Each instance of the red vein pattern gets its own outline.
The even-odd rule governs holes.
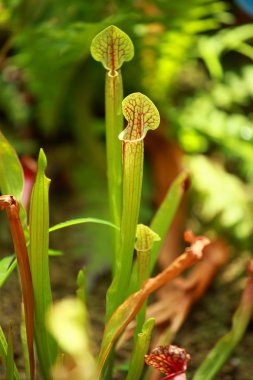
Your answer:
[[[91,44],[91,53],[93,57],[96,61],[100,61],[106,69],[110,71],[113,76],[115,73],[122,65],[124,61],[128,61],[132,59],[134,54],[134,48],[131,39],[121,30],[115,26],[111,25],[98,34],[93,40]]]
[[[128,124],[124,131],[120,134],[119,138],[123,140],[130,140],[128,141],[140,140],[144,138],[148,130],[154,130],[159,126],[160,120],[159,112],[151,100],[147,97],[141,93],[137,92],[129,95],[123,100],[122,107],[124,116],[128,122]]]
[[[152,350],[150,354],[145,356],[145,361],[147,365],[152,366],[157,369],[161,372],[167,375],[165,379],[172,379],[176,376],[185,372],[187,368],[187,364],[190,359],[190,355],[186,351],[185,349],[174,345],[162,345],[164,346],[159,346]]]

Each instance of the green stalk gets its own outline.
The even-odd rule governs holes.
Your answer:
[[[108,187],[110,211],[113,223],[119,227],[120,225],[120,218],[122,199],[122,169],[121,146],[118,136],[123,128],[123,117],[121,109],[121,105],[123,100],[123,89],[121,73],[119,69],[113,76],[111,72],[106,73],[105,91],[106,121],[106,144],[107,166]],[[119,233],[114,230],[115,240],[115,251],[117,248]]]
[[[93,40],[91,46],[91,54],[95,60],[100,61],[107,71],[105,84],[106,140],[107,172],[108,182],[109,207],[112,221],[116,226],[120,227],[120,222],[122,203],[122,173],[121,150],[121,145],[118,139],[119,134],[123,128],[123,117],[121,109],[121,105],[123,98],[123,90],[122,79],[120,69],[124,61],[130,61],[134,54],[134,48],[131,40],[124,32],[115,26],[111,25],[98,34]],[[113,272],[116,265],[116,253],[118,249],[120,236],[117,230],[113,231],[114,249]]]
[[[137,255],[137,272],[138,290],[141,289],[143,283],[149,278],[150,264],[150,252],[153,246],[155,241],[159,241],[160,237],[148,227],[142,224],[137,225],[136,242],[135,247]],[[145,302],[136,317],[135,340],[138,339],[138,335],[140,332],[145,320],[146,310],[146,306],[147,302]]]
[[[84,266],[83,268],[79,270],[77,278],[77,287],[76,293],[77,299],[81,300],[84,304],[85,306],[86,302],[86,269]]]
[[[21,311],[22,315],[20,329],[20,334],[21,342],[23,350],[24,364],[26,374],[28,379],[30,379],[30,373],[29,354],[27,342],[27,336],[25,322],[24,305],[22,302],[21,307]]]
[[[128,374],[126,378],[126,380],[139,380],[141,376],[143,369],[144,365],[144,361],[143,359],[148,350],[150,343],[152,331],[154,327],[155,323],[155,319],[154,318],[150,318],[143,325],[141,333],[138,334],[137,339],[137,340],[130,362]]]
[[[253,270],[248,280],[245,288],[239,305],[233,317],[232,323],[232,327],[230,331],[220,339],[197,370],[192,380],[210,380],[214,379],[232,353],[235,348],[238,344],[242,338],[252,317],[253,309]]]
[[[140,93],[134,93],[125,98],[122,104],[124,117],[128,120],[128,125],[119,137],[122,142],[123,174],[123,195],[122,214],[120,230],[120,245],[116,260],[116,265],[115,276],[107,294],[107,321],[113,312],[124,300],[127,294],[131,274],[134,248],[136,231],[139,213],[143,171],[144,137],[149,129],[155,129],[159,126],[160,119],[158,111],[150,99]]]
[[[14,361],[13,342],[13,328],[12,323],[9,324],[8,337],[8,347],[7,351],[6,370],[6,379],[9,380],[14,380]]]

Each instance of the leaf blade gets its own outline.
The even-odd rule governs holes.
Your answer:
[[[6,338],[2,329],[0,325],[0,358],[1,358],[4,365],[5,366],[6,366],[7,358],[8,344]],[[14,362],[14,379],[17,380],[22,380],[20,375]]]
[[[175,180],[172,185],[169,189],[166,195],[164,200],[151,221],[150,228],[154,231],[159,235],[160,239],[151,249],[151,260],[150,271],[152,271],[156,262],[159,251],[163,243],[167,232],[173,220],[186,189],[185,189],[189,174],[186,172],[182,172]]]
[[[94,218],[86,217],[88,218],[79,218],[66,221],[55,225],[49,228],[49,232],[53,232],[59,230],[63,228],[70,227],[76,225],[87,223],[93,223],[105,225],[116,229],[120,229],[117,226],[110,222],[102,219]]]
[[[38,164],[38,170],[31,197],[30,212],[30,256],[31,270],[34,290],[35,306],[35,338],[38,355],[42,371],[45,379],[51,379],[50,370],[54,361],[56,353],[56,348],[55,343],[46,329],[45,322],[46,309],[52,304],[52,298],[49,271],[48,253],[49,247],[49,211],[48,194],[50,181],[45,175],[45,171],[47,163],[46,156],[41,148],[39,155]]]

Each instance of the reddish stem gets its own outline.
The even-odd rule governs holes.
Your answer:
[[[30,368],[30,376],[31,380],[34,380],[35,367],[33,346],[34,334],[34,299],[32,281],[25,237],[19,215],[19,208],[18,203],[14,197],[10,195],[0,196],[0,210],[6,210],[11,232],[15,251],[16,253],[21,282],[22,291],[24,304],[26,329]]]

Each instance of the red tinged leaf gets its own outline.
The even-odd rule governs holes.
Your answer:
[[[8,218],[18,264],[22,288],[22,292],[24,304],[27,341],[29,355],[30,373],[30,379],[34,380],[35,368],[33,345],[34,333],[34,299],[32,281],[29,262],[28,255],[24,233],[20,220],[18,203],[14,197],[10,195],[2,195],[0,198],[0,210],[6,210]]]
[[[141,289],[128,297],[116,310],[108,321],[106,325],[98,361],[99,372],[101,372],[107,357],[113,345],[116,340],[139,311],[148,297],[158,289],[179,275],[186,269],[193,265],[197,261],[201,259],[204,250],[210,243],[209,239],[203,236],[196,236],[192,233],[189,230],[186,235],[187,239],[193,241],[190,247],[186,248],[185,252],[176,259],[166,269],[156,276],[145,281],[142,285]]]
[[[37,162],[32,159],[31,157],[27,156],[23,156],[20,161],[21,162],[24,174],[24,188],[22,198],[22,202],[23,206],[27,211],[28,209],[28,205],[29,205],[32,188],[35,181],[37,169]]]
[[[145,360],[146,364],[153,367],[157,369],[161,372],[167,375],[163,380],[168,379],[172,379],[181,374],[185,372],[187,368],[187,364],[190,359],[190,355],[186,351],[185,349],[174,345],[162,345],[164,346],[159,346],[152,350],[150,354],[145,356]]]

